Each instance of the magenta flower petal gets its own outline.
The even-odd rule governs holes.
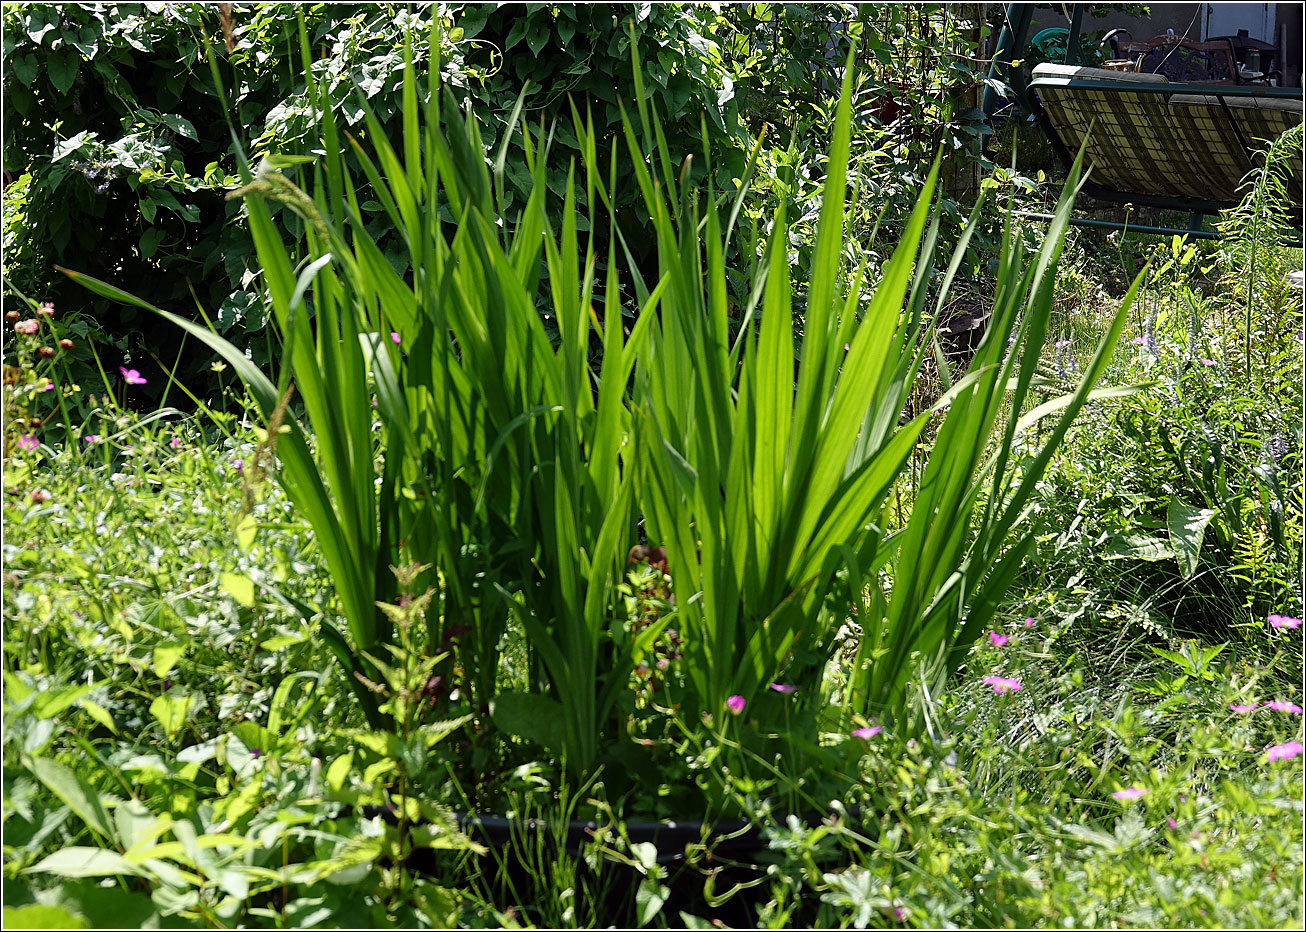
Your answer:
[[[992,630],[989,634],[989,638],[994,647],[1001,648],[1008,642],[1008,636]]]
[[[126,383],[130,385],[141,385],[147,383],[147,379],[141,376],[138,370],[125,368],[120,366],[120,370]]]
[[[14,330],[20,334],[31,335],[35,335],[39,329],[39,321],[35,319],[25,319],[14,324]]]
[[[101,442],[102,439],[100,435],[96,434],[88,434],[83,439],[85,443],[92,444]]]
[[[863,727],[856,729],[851,732],[852,736],[857,738],[866,739],[873,737],[882,731],[882,726],[872,726],[868,727]]]
[[[1203,365],[1208,367],[1216,365],[1216,361],[1212,359],[1206,358],[1202,358],[1198,361]]]
[[[1297,618],[1275,614],[1267,615],[1267,620],[1273,628],[1279,629],[1282,628],[1295,629],[1301,626],[1302,620]]]
[[[1025,628],[1029,628],[1033,627],[1036,623],[1036,619],[1032,617],[1028,617],[1024,620],[1023,625]]]
[[[1235,712],[1244,714],[1254,711],[1257,707],[1255,704],[1230,704],[1229,709]]]
[[[1140,798],[1148,793],[1148,789],[1132,786],[1112,793],[1112,797],[1118,800],[1134,800]]]
[[[19,449],[27,451],[34,450],[39,446],[39,442],[35,435],[21,435],[16,443]]]
[[[1276,711],[1299,715],[1303,713],[1303,708],[1295,704],[1283,701],[1272,701],[1263,703],[1263,707]]]
[[[401,340],[400,336],[397,332],[393,331],[390,334],[392,341],[396,344],[400,344]]]
[[[787,694],[795,691],[796,687],[789,684],[772,683],[768,685],[770,689],[779,693]]]
[[[732,695],[726,701],[727,709],[736,716],[742,713],[746,704],[746,700],[740,695]]]
[[[1306,749],[1301,742],[1292,741],[1282,744],[1276,745],[1266,748],[1266,762],[1272,762],[1288,759],[1301,755]]]
[[[981,681],[986,685],[990,685],[996,694],[1001,694],[1022,690],[1022,684],[1020,680],[1016,678],[1010,678],[998,676],[987,676]]]

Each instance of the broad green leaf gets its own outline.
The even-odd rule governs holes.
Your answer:
[[[76,773],[62,764],[48,758],[39,757],[30,759],[27,763],[34,776],[75,813],[87,826],[107,840],[113,840],[115,836],[99,793]]]
[[[166,677],[175,667],[185,653],[185,645],[180,643],[158,644],[152,652],[154,674],[159,677]]]
[[[84,917],[73,914],[63,907],[31,903],[15,907],[3,906],[3,926],[9,929],[86,929],[92,927]]]
[[[25,872],[38,873],[50,873],[65,877],[78,878],[126,875],[138,875],[142,873],[141,869],[113,850],[82,846],[71,846],[55,852],[29,868]]]
[[[1101,555],[1104,560],[1137,560],[1155,562],[1168,559],[1176,555],[1165,540],[1156,537],[1140,534],[1120,534],[1110,539],[1108,545]]]
[[[220,575],[220,587],[242,605],[248,608],[253,607],[255,600],[255,588],[253,582],[246,576],[234,573],[224,572]]]
[[[563,729],[565,713],[556,700],[544,696],[504,691],[498,694],[490,703],[491,719],[497,727],[511,735],[528,739],[556,752],[563,748],[565,736]]]
[[[179,689],[174,689],[155,698],[151,703],[149,708],[150,714],[162,725],[169,739],[175,738],[185,723],[195,700],[193,696],[182,694]]]
[[[1167,526],[1172,546],[1184,578],[1189,578],[1196,572],[1201,548],[1206,527],[1218,511],[1192,506],[1176,496],[1169,500],[1167,511]]]

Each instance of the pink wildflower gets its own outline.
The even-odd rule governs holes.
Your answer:
[[[1267,620],[1273,628],[1279,629],[1282,628],[1294,629],[1299,628],[1302,622],[1301,619],[1292,617],[1275,614],[1271,614],[1267,616]]]
[[[742,713],[746,704],[746,700],[740,695],[732,695],[726,701],[727,709],[736,716]]]
[[[50,492],[44,489],[35,489],[30,494],[31,501],[35,504],[41,504],[49,501],[52,497]]]
[[[1055,348],[1062,348],[1071,345],[1072,341],[1068,339],[1064,339],[1056,342],[1055,344]]]
[[[796,687],[789,684],[772,683],[768,685],[770,689],[779,693],[787,694],[795,691]]]
[[[1145,338],[1140,336],[1133,339],[1132,343],[1136,345],[1142,345],[1146,343]]]
[[[1022,689],[1022,684],[1020,680],[1016,678],[1010,678],[998,676],[987,676],[981,681],[986,685],[991,686],[995,694],[1018,691]]]
[[[38,332],[39,326],[39,321],[35,319],[25,319],[14,324],[14,330],[18,333],[28,335],[34,335]]]
[[[1177,828],[1177,824],[1176,820],[1172,817],[1167,819],[1167,825],[1169,829],[1173,831]]]
[[[1024,620],[1023,625],[1025,628],[1029,628],[1033,627],[1036,623],[1036,619],[1032,617],[1028,617]]]
[[[871,726],[869,727],[862,727],[854,730],[850,733],[854,737],[864,739],[869,739],[882,731],[882,726]]]
[[[138,370],[119,366],[120,370],[126,383],[130,385],[142,385],[147,383],[147,379],[141,376]]]
[[[400,335],[397,332],[393,331],[390,334],[392,341],[397,345],[401,343]]]
[[[92,444],[98,443],[102,441],[102,437],[97,434],[88,434],[83,439],[85,443]]]
[[[1202,358],[1198,360],[1202,365],[1208,367],[1216,365],[1216,361],[1212,359],[1206,358]]]
[[[173,436],[168,445],[173,449],[177,449],[182,445],[178,437]]]
[[[1132,786],[1112,793],[1113,798],[1120,800],[1134,800],[1140,798],[1148,793],[1148,789]]]
[[[992,630],[989,634],[989,638],[993,646],[999,648],[1003,647],[1008,641],[1008,636]]]
[[[44,385],[40,390],[42,392],[47,392],[55,389],[55,384],[51,381],[47,381]]]
[[[1306,749],[1301,742],[1294,741],[1269,747],[1266,750],[1266,762],[1272,762],[1289,759],[1301,755]]]
[[[47,302],[40,305],[36,312],[39,316],[52,317],[55,311],[54,306],[52,303]]]
[[[1254,711],[1257,707],[1255,704],[1230,704],[1229,709],[1235,712],[1244,714]]]
[[[1295,704],[1283,701],[1272,701],[1263,703],[1263,707],[1276,711],[1299,715],[1303,713],[1303,708]]]
[[[21,435],[16,443],[19,449],[27,451],[34,450],[39,446],[39,442],[35,435]]]

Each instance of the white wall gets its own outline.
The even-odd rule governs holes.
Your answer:
[[[1274,34],[1276,18],[1276,3],[1211,3],[1207,5],[1207,15],[1202,31],[1202,37],[1236,35],[1240,29],[1247,29],[1251,38],[1273,43],[1278,41]]]

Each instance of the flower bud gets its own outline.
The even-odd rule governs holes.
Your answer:
[[[66,350],[70,350],[74,348],[74,341],[70,339],[65,338],[59,340],[59,348]]]
[[[38,351],[40,356],[47,358],[51,358],[55,355],[55,351],[52,347],[41,346]]]

